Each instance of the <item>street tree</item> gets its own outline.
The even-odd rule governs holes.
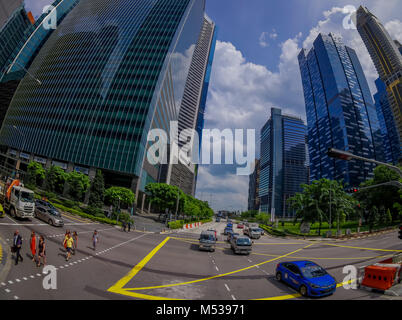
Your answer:
[[[126,207],[130,206],[134,203],[135,199],[135,195],[131,189],[120,187],[119,187],[114,186],[107,189],[106,190],[104,194],[106,204],[111,204],[116,208],[120,203],[120,207]]]
[[[97,170],[94,178],[91,183],[89,201],[89,206],[96,208],[102,208],[104,203],[105,193],[104,179],[101,170]]]
[[[167,208],[171,212],[175,213],[177,202],[178,197],[179,199],[178,212],[183,212],[185,201],[185,195],[183,191],[177,187],[163,183],[149,183],[145,188],[151,200],[152,206],[154,206],[160,213],[164,213]]]
[[[27,168],[27,183],[30,184],[37,186],[41,186],[42,185],[44,181],[46,176],[46,172],[42,165],[37,162],[33,161],[31,162],[30,162]]]
[[[68,186],[68,192],[72,199],[78,201],[82,201],[84,195],[88,190],[90,186],[90,180],[88,176],[79,172],[73,171],[67,174],[66,173],[66,178]]]
[[[61,167],[57,166],[52,166],[46,171],[45,178],[45,187],[47,191],[59,193],[59,194],[63,193],[64,186],[67,179],[67,175]]]

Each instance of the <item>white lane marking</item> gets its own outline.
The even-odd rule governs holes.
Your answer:
[[[36,275],[39,277],[42,275],[38,273]]]
[[[17,282],[20,282],[20,280],[18,279],[14,280]]]
[[[23,278],[24,280],[28,280],[28,278],[24,277]]]
[[[16,221],[7,215],[4,216],[13,222],[13,224],[18,224]],[[8,225],[10,224],[6,224],[4,225]]]
[[[233,296],[235,295],[231,295],[232,299],[235,300],[237,299]]]
[[[36,277],[33,275],[31,275],[30,278],[32,278],[32,279]]]
[[[5,289],[6,292],[9,293],[10,293],[10,290],[9,289]]]
[[[9,280],[11,281],[8,281],[9,284],[13,284],[13,281]]]
[[[3,287],[4,286],[7,284],[3,282],[1,283]]]
[[[19,299],[18,296],[14,296],[14,299],[17,299],[15,300]]]
[[[247,259],[249,263],[250,262],[251,264],[252,260],[248,259]]]
[[[224,284],[225,288],[226,286],[227,291],[231,292],[230,291],[230,289],[227,284]]]
[[[256,266],[258,270],[259,268],[258,264],[257,266]]]
[[[215,267],[218,272],[219,270],[217,266],[216,265]]]

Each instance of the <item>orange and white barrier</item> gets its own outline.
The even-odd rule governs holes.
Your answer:
[[[195,222],[197,223],[185,224],[183,225],[183,229],[191,229],[199,227],[202,225],[202,222]]]

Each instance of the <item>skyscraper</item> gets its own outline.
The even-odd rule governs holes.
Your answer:
[[[342,180],[350,186],[357,186],[373,175],[374,165],[359,161],[345,161],[332,159],[327,154],[328,148],[335,148],[368,158],[380,160],[384,160],[383,144],[380,126],[369,88],[360,63],[354,50],[344,45],[339,37],[333,34],[325,35],[319,34],[315,41],[311,50],[302,49],[298,57],[299,61],[304,92],[308,129],[308,143],[310,159],[310,167],[311,181],[323,178]]]
[[[400,140],[402,139],[402,56],[400,50],[378,18],[365,7],[360,6],[356,13],[357,17],[357,29],[366,46],[381,79],[385,83],[388,97],[398,131]]]
[[[217,33],[215,23],[205,15],[203,26],[196,46],[194,52],[180,108],[178,119],[178,131],[179,137],[182,132],[187,129],[195,130],[198,134],[199,138],[193,145],[193,149],[187,151],[198,153],[200,152],[202,130],[204,126],[203,122],[210,77],[215,49],[216,39]],[[170,184],[180,187],[186,194],[193,195],[195,194],[196,179],[198,166],[191,163],[182,163],[180,160],[178,164],[170,166],[171,172],[168,173],[167,180]],[[179,138],[177,142],[180,148],[191,141],[180,141]]]
[[[54,29],[45,27],[47,21],[48,13],[44,13],[35,21],[29,18],[22,5],[15,11],[6,24],[0,31],[0,44],[2,44],[0,51],[0,128],[10,103],[17,88],[20,82],[27,73],[26,70],[29,66],[44,43]],[[69,12],[77,4],[79,0],[55,0],[52,5],[57,11],[56,21],[58,25]]]
[[[14,11],[22,5],[23,1],[24,0],[0,0],[0,29],[2,28]]]
[[[298,192],[302,192],[301,185],[308,183],[308,170],[306,160],[306,126],[300,118],[288,115],[282,115],[281,109],[271,108],[271,117],[266,123],[261,130],[260,180],[259,187],[260,207],[262,212],[270,213],[274,212],[276,216],[283,217],[290,217],[294,215],[287,202],[288,199]]]
[[[384,145],[385,161],[389,163],[397,164],[398,160],[401,156],[401,149],[399,136],[397,128],[394,119],[385,84],[379,77],[375,82],[377,88],[377,92],[374,96],[375,104],[380,125],[384,141]]]
[[[156,128],[169,132],[171,120],[177,120],[190,64],[204,19],[205,1],[195,0],[81,0],[68,14],[42,47],[28,70],[41,84],[26,76],[21,82],[11,103],[0,133],[0,144],[4,146],[3,155],[11,162],[22,153],[48,166],[57,165],[68,171],[76,170],[86,173],[92,178],[97,168],[103,170],[106,183],[129,187],[136,191],[143,190],[148,182],[157,181],[160,165],[147,162],[146,153],[151,144],[147,140],[149,130]],[[14,125],[18,128],[21,134],[16,133]]]
[[[256,158],[255,163],[255,167],[253,172],[249,177],[249,181],[248,202],[248,210],[259,210],[260,204],[259,206],[260,200],[259,196],[260,174],[260,160]]]

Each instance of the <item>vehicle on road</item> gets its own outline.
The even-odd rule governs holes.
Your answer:
[[[250,238],[246,236],[242,235],[238,235],[240,236],[236,236],[232,237],[230,242],[231,244],[231,248],[235,254],[245,254],[249,255],[251,253],[252,249],[252,242]]]
[[[37,204],[35,208],[35,217],[39,219],[48,223],[49,225],[62,227],[64,224],[64,222],[60,213],[57,209]]]
[[[202,232],[199,239],[199,250],[205,250],[214,252],[215,251],[216,241],[216,236],[214,231],[202,231]]]
[[[276,268],[276,279],[283,282],[297,290],[304,296],[318,297],[330,295],[335,292],[337,283],[333,277],[327,273],[327,271],[312,261],[295,261],[291,262],[283,262],[278,264]]]
[[[246,227],[243,233],[253,239],[259,239],[261,236],[261,232],[259,228],[257,227]]]
[[[233,230],[232,226],[226,226],[224,230],[224,235],[227,235],[229,231],[233,231]]]
[[[245,226],[241,223],[238,223],[237,226],[238,229],[243,229],[244,227]]]
[[[230,242],[232,237],[239,236],[239,233],[235,233],[232,229],[232,231],[229,231],[228,234],[227,241]]]
[[[264,235],[264,230],[262,228],[258,228],[260,232],[261,235]]]
[[[216,239],[217,237],[217,231],[214,229],[207,229],[207,231],[209,231],[214,232],[215,236]]]
[[[216,222],[220,222],[220,217],[216,217]]]
[[[27,188],[25,188],[20,180],[16,179],[14,180],[10,179],[6,182],[0,180],[0,202],[3,204],[4,210],[8,212],[12,217],[27,218],[32,218],[34,215],[35,206],[34,199],[34,192]]]
[[[0,203],[0,218],[3,218],[5,216],[5,212],[3,207]]]

